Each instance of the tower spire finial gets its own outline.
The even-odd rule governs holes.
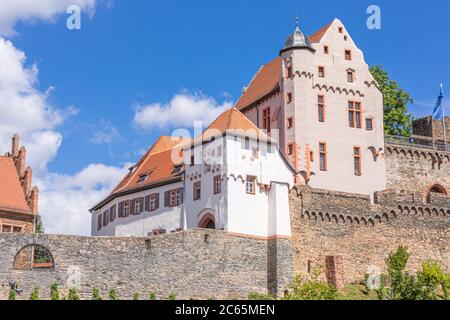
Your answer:
[[[295,18],[296,20],[296,28],[299,28],[299,18],[298,13]]]

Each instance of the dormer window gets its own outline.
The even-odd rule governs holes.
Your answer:
[[[147,179],[148,175],[149,174],[142,174],[144,175],[140,175],[139,178],[138,183],[142,183]]]
[[[343,27],[339,27],[338,29],[339,33],[341,33],[342,35],[343,31]]]

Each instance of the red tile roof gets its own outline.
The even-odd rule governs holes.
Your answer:
[[[181,151],[182,146],[191,141],[191,139],[162,136],[155,143],[146,153],[133,168],[130,172],[118,185],[113,191],[114,194],[134,189],[143,187],[173,179],[175,178],[173,172],[175,163],[172,154],[173,150],[176,148]],[[146,175],[148,176],[143,182],[139,182],[140,177]]]
[[[281,78],[281,72],[282,68],[281,61],[281,57],[277,57],[262,67],[252,80],[249,86],[239,99],[235,106],[239,110],[241,110],[256,102],[269,94],[279,86],[279,82]],[[332,22],[327,25],[309,37],[310,41],[315,43],[319,42],[332,24]]]
[[[32,213],[26,201],[25,194],[20,182],[19,178],[13,159],[9,157],[0,156],[0,210],[5,211],[15,212],[28,214],[32,214]]]
[[[262,67],[253,79],[250,84],[237,103],[235,107],[240,110],[245,107],[257,101],[265,96],[274,90],[279,85],[279,81],[281,77],[281,59],[282,58],[278,57],[273,60],[267,64]]]

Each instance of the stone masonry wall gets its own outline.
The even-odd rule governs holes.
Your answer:
[[[425,193],[433,184],[440,184],[448,190],[450,190],[450,153],[438,152],[431,150],[410,148],[391,145],[386,145],[386,160],[388,188],[404,190],[419,190]]]
[[[306,276],[315,269],[320,269],[323,273],[327,255],[342,257],[342,268],[345,283],[364,281],[364,275],[370,266],[378,267],[381,271],[385,271],[385,259],[390,252],[396,250],[399,245],[407,246],[411,254],[408,268],[412,271],[419,269],[424,261],[431,259],[439,261],[447,272],[450,271],[450,248],[449,244],[450,212],[450,199],[441,195],[433,195],[430,204],[425,204],[419,193],[412,191],[387,191],[376,193],[375,203],[371,204],[369,197],[339,193],[302,187],[293,189],[290,199],[293,234],[294,262],[294,271]]]
[[[35,286],[40,288],[41,298],[49,298],[50,285],[57,281],[66,295],[69,284],[74,284],[83,298],[90,298],[93,287],[98,287],[105,297],[110,289],[116,289],[120,297],[130,299],[134,293],[139,293],[142,298],[148,298],[149,293],[154,291],[161,297],[167,297],[171,292],[176,293],[178,298],[196,297],[201,298],[222,298],[245,297],[251,292],[267,293],[282,290],[292,278],[292,251],[290,239],[262,240],[232,236],[223,231],[209,230],[190,230],[183,232],[157,236],[149,238],[102,238],[50,235],[0,234],[0,298],[4,300],[9,290],[9,281],[13,280],[18,282],[24,291],[19,298],[27,300],[31,291]],[[20,249],[31,244],[43,245],[52,253],[55,263],[54,270],[13,270],[14,258]]]

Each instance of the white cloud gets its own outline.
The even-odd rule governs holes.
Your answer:
[[[213,98],[205,96],[201,94],[192,94],[182,93],[174,96],[168,104],[155,103],[138,107],[134,116],[134,122],[138,127],[146,129],[154,128],[175,127],[193,127],[195,121],[202,121],[204,125],[207,125],[222,113],[233,106],[232,101],[226,101],[219,105]]]
[[[90,139],[90,142],[96,144],[110,144],[117,141],[121,138],[119,131],[116,127],[112,126],[110,122],[104,119],[102,119],[99,124],[95,126],[94,131]]]
[[[38,69],[36,65],[27,66],[25,53],[15,48],[11,42],[0,37],[0,151],[9,151],[10,139],[15,132],[21,135],[23,144],[27,146],[29,162],[37,173],[45,171],[47,165],[56,155],[61,144],[62,136],[55,129],[62,124],[65,118],[74,114],[75,108],[69,108],[67,112],[58,110],[49,103],[48,96],[51,90],[44,92],[38,91]]]
[[[15,27],[18,21],[28,23],[38,21],[54,21],[59,14],[65,13],[68,6],[73,5],[77,5],[91,16],[94,14],[95,10],[96,0],[0,0],[0,35],[7,36],[16,34]],[[107,7],[113,2],[107,1]]]
[[[107,196],[120,180],[125,175],[130,164],[126,164],[121,168],[102,165],[104,164],[92,164],[74,175],[65,175],[54,173],[49,173],[43,178],[37,180],[41,192],[40,197],[39,210],[44,222],[44,228],[47,233],[62,234],[91,235],[91,216],[88,210],[105,196]]]

